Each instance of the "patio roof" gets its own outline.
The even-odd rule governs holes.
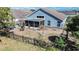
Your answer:
[[[27,21],[34,21],[39,22],[45,20],[43,19],[37,18],[39,19],[27,19]]]

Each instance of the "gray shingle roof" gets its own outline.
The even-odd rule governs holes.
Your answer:
[[[60,11],[60,12],[65,14],[68,15],[74,15],[79,14],[79,11]]]
[[[32,13],[31,11],[27,10],[12,10],[13,16],[16,18],[26,18],[24,17]]]
[[[61,20],[64,20],[66,17],[67,16],[63,13],[59,12],[58,11],[53,9],[51,10],[47,8],[41,8],[39,9],[33,13],[28,16],[30,16],[36,12],[41,9],[42,10],[48,13],[57,18]]]
[[[58,12],[59,11],[52,9],[53,10],[49,10],[48,8],[42,8],[42,10],[43,10],[56,17],[61,20],[63,20],[67,17],[66,16],[64,13]]]

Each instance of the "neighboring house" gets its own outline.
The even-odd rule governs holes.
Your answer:
[[[26,16],[25,25],[31,27],[41,27],[39,26],[52,27],[63,28],[66,18],[67,18],[66,15],[55,10],[51,10],[47,8],[41,8],[39,9],[28,16]]]
[[[28,15],[32,13],[32,11],[28,10],[19,10],[13,9],[12,12],[14,17],[17,18],[23,18]]]
[[[61,11],[59,12],[66,14],[64,15],[70,16],[79,15],[79,11]]]
[[[32,13],[32,11],[28,10],[22,10],[12,9],[12,14],[13,12],[14,19],[13,19],[16,24],[17,25],[21,23],[22,21],[23,23],[26,18],[24,17]]]

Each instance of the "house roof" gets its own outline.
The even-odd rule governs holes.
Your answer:
[[[26,18],[24,17],[32,13],[31,11],[27,10],[12,10],[12,12],[13,16],[17,19],[24,18]]]
[[[79,14],[79,11],[59,11],[67,15],[74,15]]]
[[[58,19],[63,20],[67,17],[66,16],[64,13],[59,12],[55,10],[51,10],[47,8],[41,8],[31,14],[28,16],[30,16],[40,10],[42,10],[44,12],[49,14],[54,17]]]

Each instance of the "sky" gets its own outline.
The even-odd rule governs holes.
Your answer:
[[[74,10],[79,11],[79,7],[47,7],[50,9],[55,9],[61,11],[70,11]],[[38,7],[14,7],[11,9],[17,9],[26,10],[35,9],[36,10],[40,8]]]

